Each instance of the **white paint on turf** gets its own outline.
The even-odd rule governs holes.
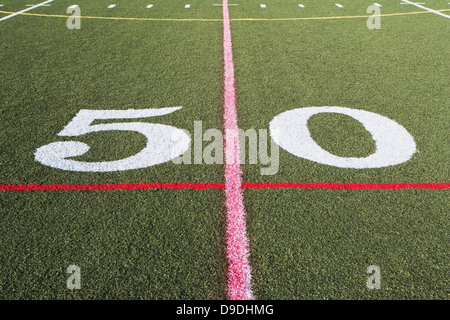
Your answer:
[[[46,166],[68,171],[91,172],[107,172],[128,170],[144,168],[167,162],[181,155],[189,149],[191,138],[183,130],[167,125],[142,122],[120,122],[91,125],[95,120],[116,119],[131,119],[163,116],[181,109],[181,107],[150,109],[106,110],[93,110],[81,109],[72,120],[57,136],[76,137],[89,133],[93,133],[101,131],[131,131],[140,133],[147,138],[146,146],[141,151],[134,155],[126,158],[114,161],[90,162],[77,161],[69,158],[84,155],[90,148],[87,144],[75,141],[54,142],[38,148],[35,152],[35,160]]]
[[[438,11],[425,7],[417,3],[411,2],[407,0],[401,0],[406,4],[410,4],[422,9],[433,13],[446,18],[449,19],[450,19],[450,16],[442,13]]]
[[[372,112],[362,110],[340,107],[327,107],[311,107],[294,109],[282,113],[274,117],[270,124],[270,130],[272,138],[279,146],[294,155],[312,161],[322,164],[344,168],[362,169],[369,168],[378,168],[400,164],[409,160],[416,151],[416,145],[414,139],[403,126],[388,118]],[[376,144],[376,151],[372,154],[364,158],[348,157],[342,157],[334,155],[325,150],[316,143],[311,136],[307,124],[310,117],[320,113],[334,113],[343,114],[351,117],[360,122],[371,135]]]
[[[36,5],[32,6],[28,8],[14,13],[4,17],[0,18],[0,21],[3,21],[13,17],[21,14],[22,13],[29,11],[33,9],[47,4],[48,3],[52,2],[54,0],[47,0],[47,1],[40,3]]]

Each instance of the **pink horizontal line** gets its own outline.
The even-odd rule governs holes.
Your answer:
[[[4,184],[0,185],[0,191],[72,191],[113,190],[136,190],[159,189],[190,189],[194,190],[209,189],[225,189],[225,183],[180,182],[168,183],[159,183],[127,183],[105,184]],[[391,190],[408,189],[450,189],[450,183],[295,183],[291,182],[271,183],[249,182],[245,182],[240,186],[244,189],[336,189],[358,190],[365,189],[387,189]]]

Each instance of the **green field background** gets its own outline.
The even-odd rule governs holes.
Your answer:
[[[153,9],[146,9],[147,1],[129,1],[109,10],[110,1],[79,1],[83,18],[80,30],[68,30],[65,17],[22,15],[0,22],[0,184],[56,184],[150,182],[223,182],[223,165],[176,165],[170,162],[144,169],[107,173],[68,172],[44,166],[34,160],[35,149],[56,141],[82,141],[92,147],[78,161],[109,161],[132,156],[145,146],[145,138],[134,132],[98,132],[70,139],[56,136],[81,109],[135,109],[183,106],[181,110],[163,117],[133,120],[170,125],[193,132],[194,121],[203,121],[203,129],[222,129],[223,101],[222,8],[211,5],[218,2],[193,0],[189,10],[179,1],[155,1]],[[335,7],[335,1],[265,1],[266,9],[259,8],[261,2],[236,0],[230,9],[239,124],[241,129],[267,129],[272,118],[286,110],[315,106],[338,106],[375,112],[398,122],[414,137],[418,151],[407,163],[384,168],[356,170],[333,167],[298,158],[280,148],[280,170],[273,176],[261,176],[262,165],[243,164],[243,182],[360,182],[364,183],[427,182],[449,182],[449,128],[449,20],[431,13],[381,16],[381,30],[368,30],[365,17],[303,20],[279,20],[287,18],[319,18],[346,16],[368,16],[366,9],[372,2],[342,0],[343,8]],[[0,299],[226,299],[226,276],[224,191],[219,190],[120,190],[112,191],[46,192],[0,192]],[[448,299],[449,249],[449,190],[288,190],[244,190],[254,292],[257,299]],[[344,157],[365,157],[375,150],[371,137],[357,121],[342,115],[323,114],[312,117],[308,125],[314,140],[326,150]],[[34,14],[65,15],[72,2],[56,0],[49,6],[29,11]],[[66,286],[68,265],[81,267],[82,290],[69,291]],[[418,8],[395,1],[382,2],[382,14],[421,12]],[[366,267],[377,264],[381,270],[381,290],[368,290]],[[24,9],[28,2],[5,0],[1,11],[12,12]],[[425,4],[434,9],[449,9],[447,2],[434,0]],[[163,21],[135,20],[131,18],[167,19]],[[175,19],[208,19],[200,21]]]

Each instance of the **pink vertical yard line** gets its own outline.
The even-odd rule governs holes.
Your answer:
[[[224,142],[225,164],[225,187],[227,218],[227,225],[226,229],[227,235],[228,278],[228,298],[232,300],[248,300],[253,299],[253,293],[251,287],[251,269],[249,263],[249,247],[246,232],[245,210],[244,205],[242,187],[242,173],[239,162],[240,157],[238,135],[235,82],[232,49],[230,22],[227,0],[223,0],[223,39],[224,61],[224,121],[225,135]]]

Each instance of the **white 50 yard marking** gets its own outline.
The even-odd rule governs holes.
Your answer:
[[[362,110],[339,107],[309,107],[290,110],[282,113],[276,116],[270,123],[270,130],[272,138],[278,145],[293,155],[319,163],[344,168],[362,169],[369,168],[378,168],[400,164],[409,160],[416,151],[416,145],[413,137],[407,132],[405,128],[396,122],[388,118],[375,113]],[[310,134],[307,124],[311,116],[321,113],[335,113],[347,115],[362,123],[365,128],[372,136],[376,144],[376,152],[366,158],[341,157],[331,154],[319,146],[313,139]]]
[[[50,0],[43,2],[39,4],[32,6],[28,8],[14,13],[4,17],[0,18],[0,21],[4,21],[5,20],[13,17],[18,15],[36,8],[47,4],[48,3],[52,2],[54,0]]]

